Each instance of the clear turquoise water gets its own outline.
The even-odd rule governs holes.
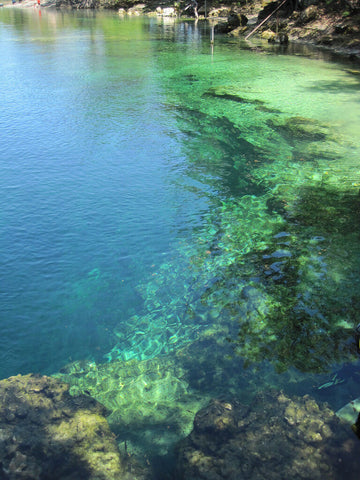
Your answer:
[[[0,300],[1,304],[0,377],[29,372],[82,371],[90,382],[99,367],[103,379],[121,362],[178,362],[183,348],[193,355],[189,364],[182,394],[190,388],[204,396],[225,391],[245,394],[271,385],[332,400],[336,409],[358,394],[357,355],[352,334],[359,321],[359,186],[360,75],[358,67],[305,47],[285,51],[255,41],[249,44],[219,36],[212,50],[206,24],[155,19],[119,18],[113,13],[37,11],[0,9],[0,170],[1,205],[0,212]],[[315,389],[337,371],[346,382],[325,394]],[[164,382],[153,395],[177,399],[175,383]],[[87,390],[101,398],[100,387],[86,385]],[[243,365],[250,365],[243,377],[235,379]],[[202,382],[194,365],[203,364]]]
[[[52,372],[68,361],[94,355],[99,360],[113,344],[111,330],[120,323],[124,324],[131,313],[139,308],[139,297],[134,291],[137,284],[172,254],[172,244],[178,238],[187,237],[201,221],[201,216],[209,207],[210,187],[183,173],[187,166],[181,143],[175,137],[179,132],[176,121],[164,106],[166,100],[154,49],[158,40],[150,37],[141,21],[121,23],[116,16],[103,16],[98,24],[93,17],[67,16],[43,13],[41,20],[32,12],[7,12],[2,12],[1,45],[1,110],[1,187],[3,194],[1,213],[1,251],[4,262],[1,274],[2,302],[1,376],[34,370]],[[204,195],[195,194],[191,189],[199,189]]]

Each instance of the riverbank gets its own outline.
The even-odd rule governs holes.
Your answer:
[[[286,34],[291,42],[300,42],[314,45],[328,49],[345,56],[353,60],[360,61],[360,9],[356,8],[350,9],[349,4],[343,6],[338,2],[327,3],[319,2],[312,2],[312,4],[301,10],[289,12],[285,9],[281,10],[267,21],[261,30],[259,35],[264,35],[265,31],[277,32]],[[263,18],[260,11],[259,18]],[[266,12],[265,8],[262,12]]]
[[[233,12],[239,16],[244,15],[249,20],[246,24],[236,28],[230,28],[229,35],[244,37],[248,35],[269,15],[268,19],[254,34],[274,43],[280,34],[290,42],[300,42],[319,46],[335,52],[355,61],[360,61],[360,7],[357,1],[344,3],[340,0],[336,0],[326,3],[321,1],[303,2],[303,9],[292,10],[287,2],[280,8],[281,0],[266,3],[261,1],[250,1],[225,4],[215,3],[205,5],[199,4],[198,9],[199,19],[212,18],[224,23],[228,20],[229,13]],[[171,10],[174,14],[182,8],[177,3],[151,0],[140,5],[127,0],[41,0],[41,7],[72,8],[102,8],[118,10],[123,14],[155,14],[160,11]],[[6,0],[3,5],[6,7],[23,8],[38,7],[36,0],[24,0],[13,4],[10,0]]]

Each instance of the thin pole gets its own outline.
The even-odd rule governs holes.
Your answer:
[[[286,3],[287,0],[283,0],[283,2],[269,15],[258,25],[255,28],[255,29],[250,32],[245,38],[245,40],[246,40],[259,28],[275,13],[279,10],[284,3]]]

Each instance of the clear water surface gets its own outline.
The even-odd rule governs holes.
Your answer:
[[[153,412],[144,412],[153,402],[168,402],[156,428],[148,426],[153,448],[161,454],[180,434],[156,442],[154,431],[182,409],[185,436],[196,411],[212,396],[231,392],[246,400],[258,390],[273,387],[328,400],[335,410],[359,394],[358,358],[353,335],[360,318],[359,291],[360,83],[360,69],[308,47],[273,47],[254,41],[250,43],[219,36],[212,47],[206,24],[153,18],[120,18],[113,13],[37,11],[3,8],[0,12],[0,204],[0,317],[0,377],[29,372],[56,374],[73,384],[74,393],[85,389],[112,408],[128,412],[129,418],[142,408],[141,434]],[[118,394],[120,372],[127,395],[126,409]],[[335,377],[342,382],[330,389],[317,388]],[[142,449],[133,429],[133,450]],[[139,381],[150,381],[152,388],[140,390]]]

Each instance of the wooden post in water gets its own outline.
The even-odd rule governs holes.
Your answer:
[[[211,36],[210,43],[213,44],[214,44],[214,25],[212,25],[211,30]]]

